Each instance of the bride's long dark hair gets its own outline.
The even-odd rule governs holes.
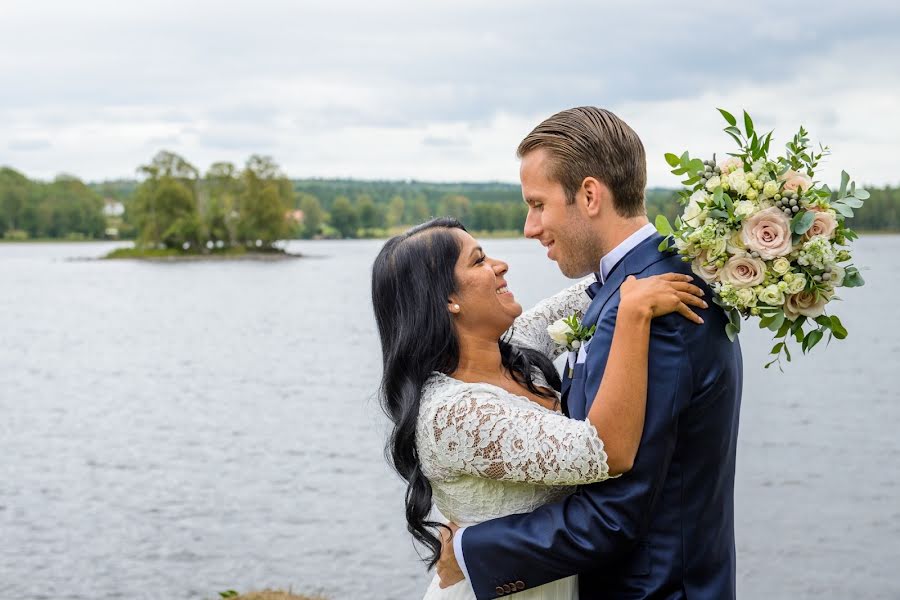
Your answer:
[[[429,551],[423,558],[431,569],[440,557],[441,543],[433,529],[443,525],[428,519],[432,503],[432,487],[422,471],[416,445],[416,428],[422,387],[434,370],[449,375],[457,371],[460,354],[459,342],[447,307],[450,297],[457,289],[454,271],[461,249],[452,229],[466,230],[455,218],[436,218],[388,240],[373,264],[372,300],[382,348],[383,374],[379,392],[382,408],[394,425],[386,449],[390,464],[408,484],[405,501],[408,530]],[[531,369],[538,367],[549,384],[559,391],[560,379],[551,361],[541,353],[498,340],[502,363],[514,379],[534,394],[556,400],[555,396],[534,386]]]

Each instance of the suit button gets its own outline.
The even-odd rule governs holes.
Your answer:
[[[520,580],[515,582],[516,589],[520,591],[525,589],[525,583]]]
[[[508,594],[509,593],[511,593],[514,589],[513,587],[508,584],[504,584],[503,587],[503,591]]]
[[[495,592],[499,595],[503,595],[507,592],[505,592],[503,587],[499,586],[498,585],[495,589]]]

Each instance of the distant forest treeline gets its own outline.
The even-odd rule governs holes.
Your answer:
[[[413,181],[379,181],[312,179],[289,179],[279,174],[277,199],[270,200],[292,214],[283,235],[298,238],[329,237],[335,238],[380,237],[438,215],[458,216],[471,231],[520,233],[526,213],[518,185],[501,183],[432,183]],[[137,238],[142,230],[141,218],[146,219],[146,208],[141,201],[142,180],[120,180],[85,184],[76,177],[61,175],[51,182],[35,181],[10,168],[0,168],[0,237],[8,239],[48,238],[99,239],[105,237]],[[853,220],[853,228],[860,231],[900,231],[900,187],[868,188],[872,195]],[[680,212],[675,189],[647,189],[647,208],[651,220],[661,213],[672,219]],[[226,166],[238,177],[240,170],[226,163],[216,163],[207,174],[195,174],[198,185],[210,187]],[[124,215],[104,214],[104,205],[119,202],[124,206]],[[197,217],[196,227],[207,227],[202,214]],[[268,168],[278,169],[272,162]]]

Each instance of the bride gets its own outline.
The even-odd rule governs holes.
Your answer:
[[[621,286],[621,298],[609,361],[599,390],[586,421],[569,419],[560,412],[559,377],[552,362],[563,350],[548,337],[547,325],[575,313],[580,318],[591,300],[585,292],[592,276],[547,299],[525,313],[503,280],[509,266],[487,255],[457,220],[445,218],[431,220],[387,241],[373,265],[372,298],[383,353],[383,377],[380,390],[381,404],[394,425],[388,446],[393,466],[407,482],[406,517],[410,534],[427,549],[427,565],[432,569],[440,555],[441,543],[436,531],[445,526],[428,518],[433,505],[449,519],[462,527],[509,514],[528,512],[571,493],[577,485],[597,482],[630,470],[642,433],[646,399],[650,319],[676,311],[695,322],[703,322],[688,306],[706,307],[701,290],[687,282],[692,278],[677,273],[638,279],[631,277]],[[515,594],[517,599],[574,600],[579,593],[575,576]],[[425,600],[473,600],[475,596],[467,580],[442,590],[436,576],[425,594]]]

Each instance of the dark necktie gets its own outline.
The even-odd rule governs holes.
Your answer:
[[[601,274],[598,270],[595,274],[596,281],[590,284],[586,290],[586,292],[591,299],[593,299],[599,291],[603,284],[601,282]]]
[[[561,394],[561,401],[563,412],[568,416],[568,405],[567,401],[568,397],[568,393],[571,383],[571,379],[569,376],[568,364],[564,368],[564,374],[562,379]],[[600,283],[600,271],[596,271],[595,274],[596,281],[590,284],[586,289],[587,294],[593,301],[593,299],[599,291],[603,284]]]

